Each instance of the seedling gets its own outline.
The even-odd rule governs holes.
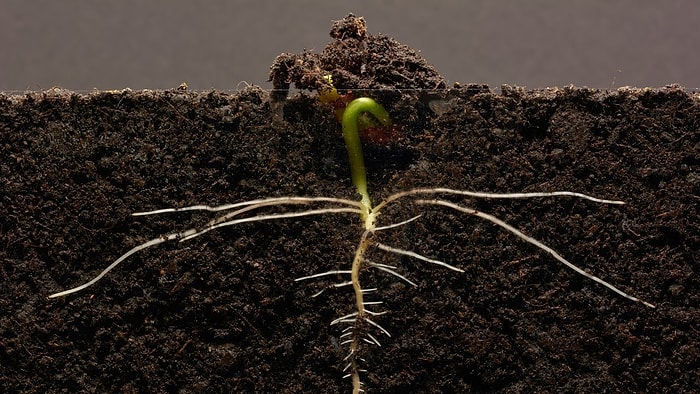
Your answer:
[[[348,313],[332,321],[330,325],[346,325],[340,336],[342,345],[348,348],[344,370],[352,382],[353,394],[364,392],[360,374],[365,372],[361,363],[366,346],[381,346],[377,337],[381,335],[391,336],[389,331],[380,325],[378,317],[387,312],[374,310],[382,302],[366,300],[375,289],[363,287],[361,280],[366,269],[375,269],[387,273],[412,286],[417,285],[397,270],[395,266],[373,262],[366,258],[367,253],[375,249],[396,255],[409,257],[458,272],[464,272],[461,268],[421,254],[381,243],[375,234],[419,219],[421,214],[401,222],[378,225],[378,220],[382,211],[387,207],[411,199],[414,203],[428,207],[443,207],[481,218],[503,228],[521,239],[543,250],[560,262],[583,276],[600,284],[628,299],[655,308],[651,304],[624,292],[607,282],[584,271],[541,242],[526,235],[514,227],[492,215],[442,199],[446,195],[493,199],[511,199],[557,197],[570,197],[583,199],[598,203],[620,205],[625,202],[596,198],[585,194],[566,191],[531,193],[510,193],[504,194],[475,192],[442,188],[419,188],[392,194],[373,208],[368,189],[358,121],[362,113],[370,113],[383,127],[391,124],[390,116],[382,106],[372,99],[363,96],[350,102],[341,114],[343,134],[348,154],[352,181],[361,197],[360,201],[330,197],[302,197],[296,196],[259,199],[218,206],[197,205],[181,208],[170,208],[132,214],[139,216],[188,211],[226,212],[203,226],[161,236],[134,247],[117,259],[90,281],[76,287],[50,295],[49,298],[63,297],[83,290],[93,285],[126,259],[135,253],[155,245],[174,240],[181,242],[197,237],[215,229],[244,223],[340,213],[349,213],[359,216],[363,232],[359,239],[351,266],[347,269],[328,271],[294,279],[302,281],[333,275],[346,276],[346,280],[333,285],[337,287],[352,286],[355,304]],[[267,208],[280,206],[303,207],[297,210],[268,213]]]

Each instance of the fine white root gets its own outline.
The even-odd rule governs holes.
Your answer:
[[[372,335],[370,333],[366,333],[366,335],[370,338],[373,343],[380,347],[382,346],[380,342]]]
[[[378,248],[388,252],[395,253],[401,255],[405,255],[411,257],[430,263],[442,266],[451,270],[459,272],[464,272],[464,270],[438,260],[431,259],[421,255],[414,252],[392,247],[376,242],[375,244]]]
[[[352,271],[348,270],[332,270],[334,271],[323,272],[325,273],[314,274],[309,276],[301,277],[294,279],[294,281],[300,281],[317,278],[319,277],[331,275],[346,274],[351,274]]]
[[[336,203],[352,207],[361,208],[360,202],[346,199],[327,197],[305,197],[290,196],[286,197],[280,197],[252,200],[231,204],[227,204],[218,206],[198,205],[176,208],[170,208],[141,212],[133,213],[132,216],[142,216],[158,214],[201,210],[213,212],[219,212],[241,207],[255,206],[259,207],[264,206],[288,204],[305,204],[321,202],[325,202]]]
[[[638,302],[655,309],[654,305],[640,299],[622,291],[605,281],[584,271],[564,258],[551,248],[537,240],[526,235],[517,229],[503,221],[491,215],[476,210],[471,208],[463,207],[448,201],[432,199],[434,200],[417,200],[416,203],[421,204],[428,204],[448,207],[458,211],[485,219],[505,229],[525,241],[532,244],[545,251],[562,263],[571,269],[587,278],[592,280],[604,286],[622,296],[635,302]],[[600,202],[609,202],[606,200],[594,199],[586,196],[590,200]],[[580,197],[581,195],[573,193],[561,194],[558,195],[573,195]]]
[[[404,221],[397,223],[385,226],[377,227],[373,230],[375,231],[379,231],[386,230],[398,227],[404,225],[413,221],[416,220],[422,216],[422,214],[413,217]]]
[[[334,275],[350,274],[353,272],[350,270],[335,270],[303,277],[295,278],[294,282],[317,278],[325,276]],[[345,286],[352,285],[352,281],[347,281],[339,283],[334,284],[331,286],[336,288]],[[311,296],[313,298],[320,296],[324,291],[329,288],[324,288],[319,291]]]
[[[376,345],[380,347],[381,347],[381,344],[373,337],[369,334],[366,334],[370,337],[368,338],[364,337],[360,338],[365,342],[371,345]]]
[[[386,311],[378,312],[376,312],[366,309],[367,308],[363,309],[364,313],[365,313],[371,316],[378,316],[383,315],[387,313]],[[367,304],[366,302],[365,305]]]
[[[386,335],[388,336],[386,337],[391,337],[390,333],[385,329],[377,323],[366,317],[363,320],[370,324],[376,327],[377,328]]]
[[[359,210],[351,208],[325,208],[320,209],[298,212],[284,213],[278,214],[262,215],[233,220],[227,220],[231,217],[227,215],[219,219],[214,220],[195,232],[182,238],[181,241],[189,240],[212,230],[223,227],[249,222],[256,222],[275,219],[292,218],[314,215],[319,215],[331,213],[354,213],[359,214]]]
[[[222,211],[228,209],[244,207],[213,220],[199,228],[193,228],[152,239],[131,249],[117,259],[90,281],[76,287],[49,295],[49,298],[58,298],[81,291],[93,285],[130,256],[149,247],[173,240],[185,241],[199,236],[214,229],[244,223],[319,215],[334,213],[351,213],[360,215],[361,211],[359,202],[349,200],[323,197],[281,197],[277,198],[254,200],[245,202],[214,207],[199,205],[181,208],[172,208],[146,212],[136,213],[135,216],[139,216],[163,213],[198,210],[213,211]],[[264,214],[236,219],[234,217],[263,207],[316,203],[321,202],[342,204],[350,207],[338,208],[321,208],[295,212]]]
[[[458,195],[477,198],[496,199],[519,199],[528,198],[551,197],[558,197],[562,196],[579,198],[606,204],[624,205],[625,201],[602,199],[594,197],[581,193],[565,191],[545,192],[519,193],[491,193],[467,191],[444,188],[418,188],[396,193],[388,197],[374,208],[378,211],[389,203],[404,197],[425,194],[447,194]]]
[[[357,311],[352,313],[351,313],[338,318],[334,320],[330,323],[330,325],[334,325],[340,323],[347,322],[354,323],[355,321],[354,317],[358,316],[359,312]]]
[[[383,271],[395,276],[411,285],[417,288],[417,284],[408,279],[394,270],[397,267],[388,265],[369,262],[369,266]],[[370,304],[367,302],[365,302],[365,305]]]
[[[77,287],[56,293],[49,295],[49,298],[54,298],[61,297],[84,290],[86,288],[91,286],[97,282],[110,271],[130,256],[139,251],[147,248],[170,240],[177,239],[180,233],[176,234],[172,234],[151,240],[135,247],[130,250],[117,259],[99,274],[91,280]]]

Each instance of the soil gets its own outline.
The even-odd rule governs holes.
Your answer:
[[[339,345],[340,328],[328,323],[353,310],[352,294],[347,288],[329,289],[316,298],[311,296],[337,278],[297,283],[294,278],[349,267],[361,229],[358,216],[339,214],[245,224],[220,229],[184,243],[167,243],[137,253],[86,291],[60,299],[47,299],[47,295],[85,282],[130,248],[157,236],[201,224],[215,215],[211,213],[178,213],[133,217],[130,213],[165,207],[228,203],[273,196],[329,196],[358,199],[349,178],[346,150],[331,108],[309,91],[289,96],[252,87],[239,92],[129,91],[79,94],[59,89],[15,95],[0,94],[0,273],[4,290],[0,296],[0,382],[5,392],[213,392],[328,393],[351,392],[342,370],[347,349]],[[607,91],[571,87],[532,91],[504,85],[499,93],[478,85],[430,90],[441,78],[422,65],[416,52],[380,37],[391,51],[384,54],[392,74],[408,76],[409,84],[377,91],[392,79],[329,65],[304,70],[332,74],[337,87],[374,97],[388,108],[402,135],[388,144],[364,144],[370,191],[376,203],[391,193],[421,186],[500,192],[572,190],[628,202],[622,207],[566,198],[515,200],[450,199],[499,216],[595,275],[657,306],[656,310],[623,298],[561,265],[547,254],[487,222],[452,211],[405,202],[380,216],[386,225],[423,212],[421,219],[380,235],[382,242],[452,263],[466,270],[458,273],[411,259],[371,252],[375,259],[391,264],[419,285],[415,288],[379,272],[366,272],[366,287],[376,286],[386,314],[375,319],[392,334],[378,338],[383,347],[366,347],[364,380],[368,393],[561,392],[696,392],[700,387],[700,282],[698,254],[700,247],[700,96],[677,87]],[[333,47],[367,48],[372,35],[347,34],[350,17],[336,25]]]

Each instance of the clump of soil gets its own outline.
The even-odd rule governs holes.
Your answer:
[[[382,90],[387,91],[402,90],[445,89],[446,85],[444,78],[424,59],[414,50],[390,37],[380,34],[374,35],[368,32],[364,18],[350,14],[345,18],[333,23],[330,35],[334,40],[320,53],[304,52],[300,54],[285,53],[278,56],[271,67],[270,76],[274,89],[285,92],[293,83],[296,88],[315,90],[328,85],[324,77],[331,74],[334,86],[340,90]]]
[[[296,195],[358,198],[350,181],[345,148],[331,110],[312,96],[298,93],[278,108],[268,92],[253,86],[238,93],[165,91],[75,93],[59,89],[16,95],[0,94],[0,300],[0,384],[5,392],[224,392],[329,393],[350,392],[350,382],[342,378],[346,349],[338,343],[339,330],[328,322],[353,310],[351,294],[342,287],[311,298],[327,282],[297,283],[293,278],[349,267],[360,230],[357,216],[329,215],[223,228],[186,243],[165,244],[135,255],[95,286],[65,299],[47,300],[49,294],[87,281],[129,248],[156,236],[206,221],[211,215],[186,213],[134,218],[130,213],[164,207],[229,203],[271,196]],[[360,18],[349,17],[337,24],[329,54],[299,56],[301,70],[312,70],[305,61],[313,59],[320,75],[331,71],[338,85],[351,89],[390,85],[396,97],[390,115],[404,123],[407,132],[399,145],[367,150],[369,188],[375,202],[392,193],[421,185],[496,192],[572,190],[627,201],[625,206],[608,206],[574,200],[458,201],[494,214],[549,245],[590,272],[659,307],[652,309],[628,301],[563,267],[547,255],[487,223],[438,208],[382,237],[382,242],[444,260],[466,270],[460,274],[405,258],[391,261],[419,287],[413,288],[387,275],[368,275],[366,286],[375,285],[387,314],[376,318],[393,335],[365,354],[368,393],[519,392],[694,392],[699,388],[700,251],[700,97],[679,87],[606,91],[570,87],[533,91],[505,86],[499,94],[486,89],[450,89],[419,98],[395,87],[434,87],[442,79],[410,51],[390,39],[368,35]],[[423,211],[409,204],[380,217],[389,224]],[[335,58],[345,44],[354,46],[363,57]],[[303,80],[289,66],[278,82]],[[395,49],[375,57],[382,45]]]

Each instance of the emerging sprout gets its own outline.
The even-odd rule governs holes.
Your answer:
[[[332,75],[324,75],[323,79],[326,85],[318,89],[319,99],[322,103],[327,104],[333,103],[340,99],[341,97],[337,90],[333,84]]]
[[[362,219],[366,221],[372,208],[371,204],[371,200],[367,190],[367,183],[363,152],[360,140],[358,120],[360,115],[364,112],[370,112],[383,126],[391,126],[391,121],[388,112],[379,104],[373,99],[367,97],[363,97],[354,100],[346,107],[342,117],[342,126],[343,134],[349,158],[352,181],[362,198],[361,202],[363,207]]]

